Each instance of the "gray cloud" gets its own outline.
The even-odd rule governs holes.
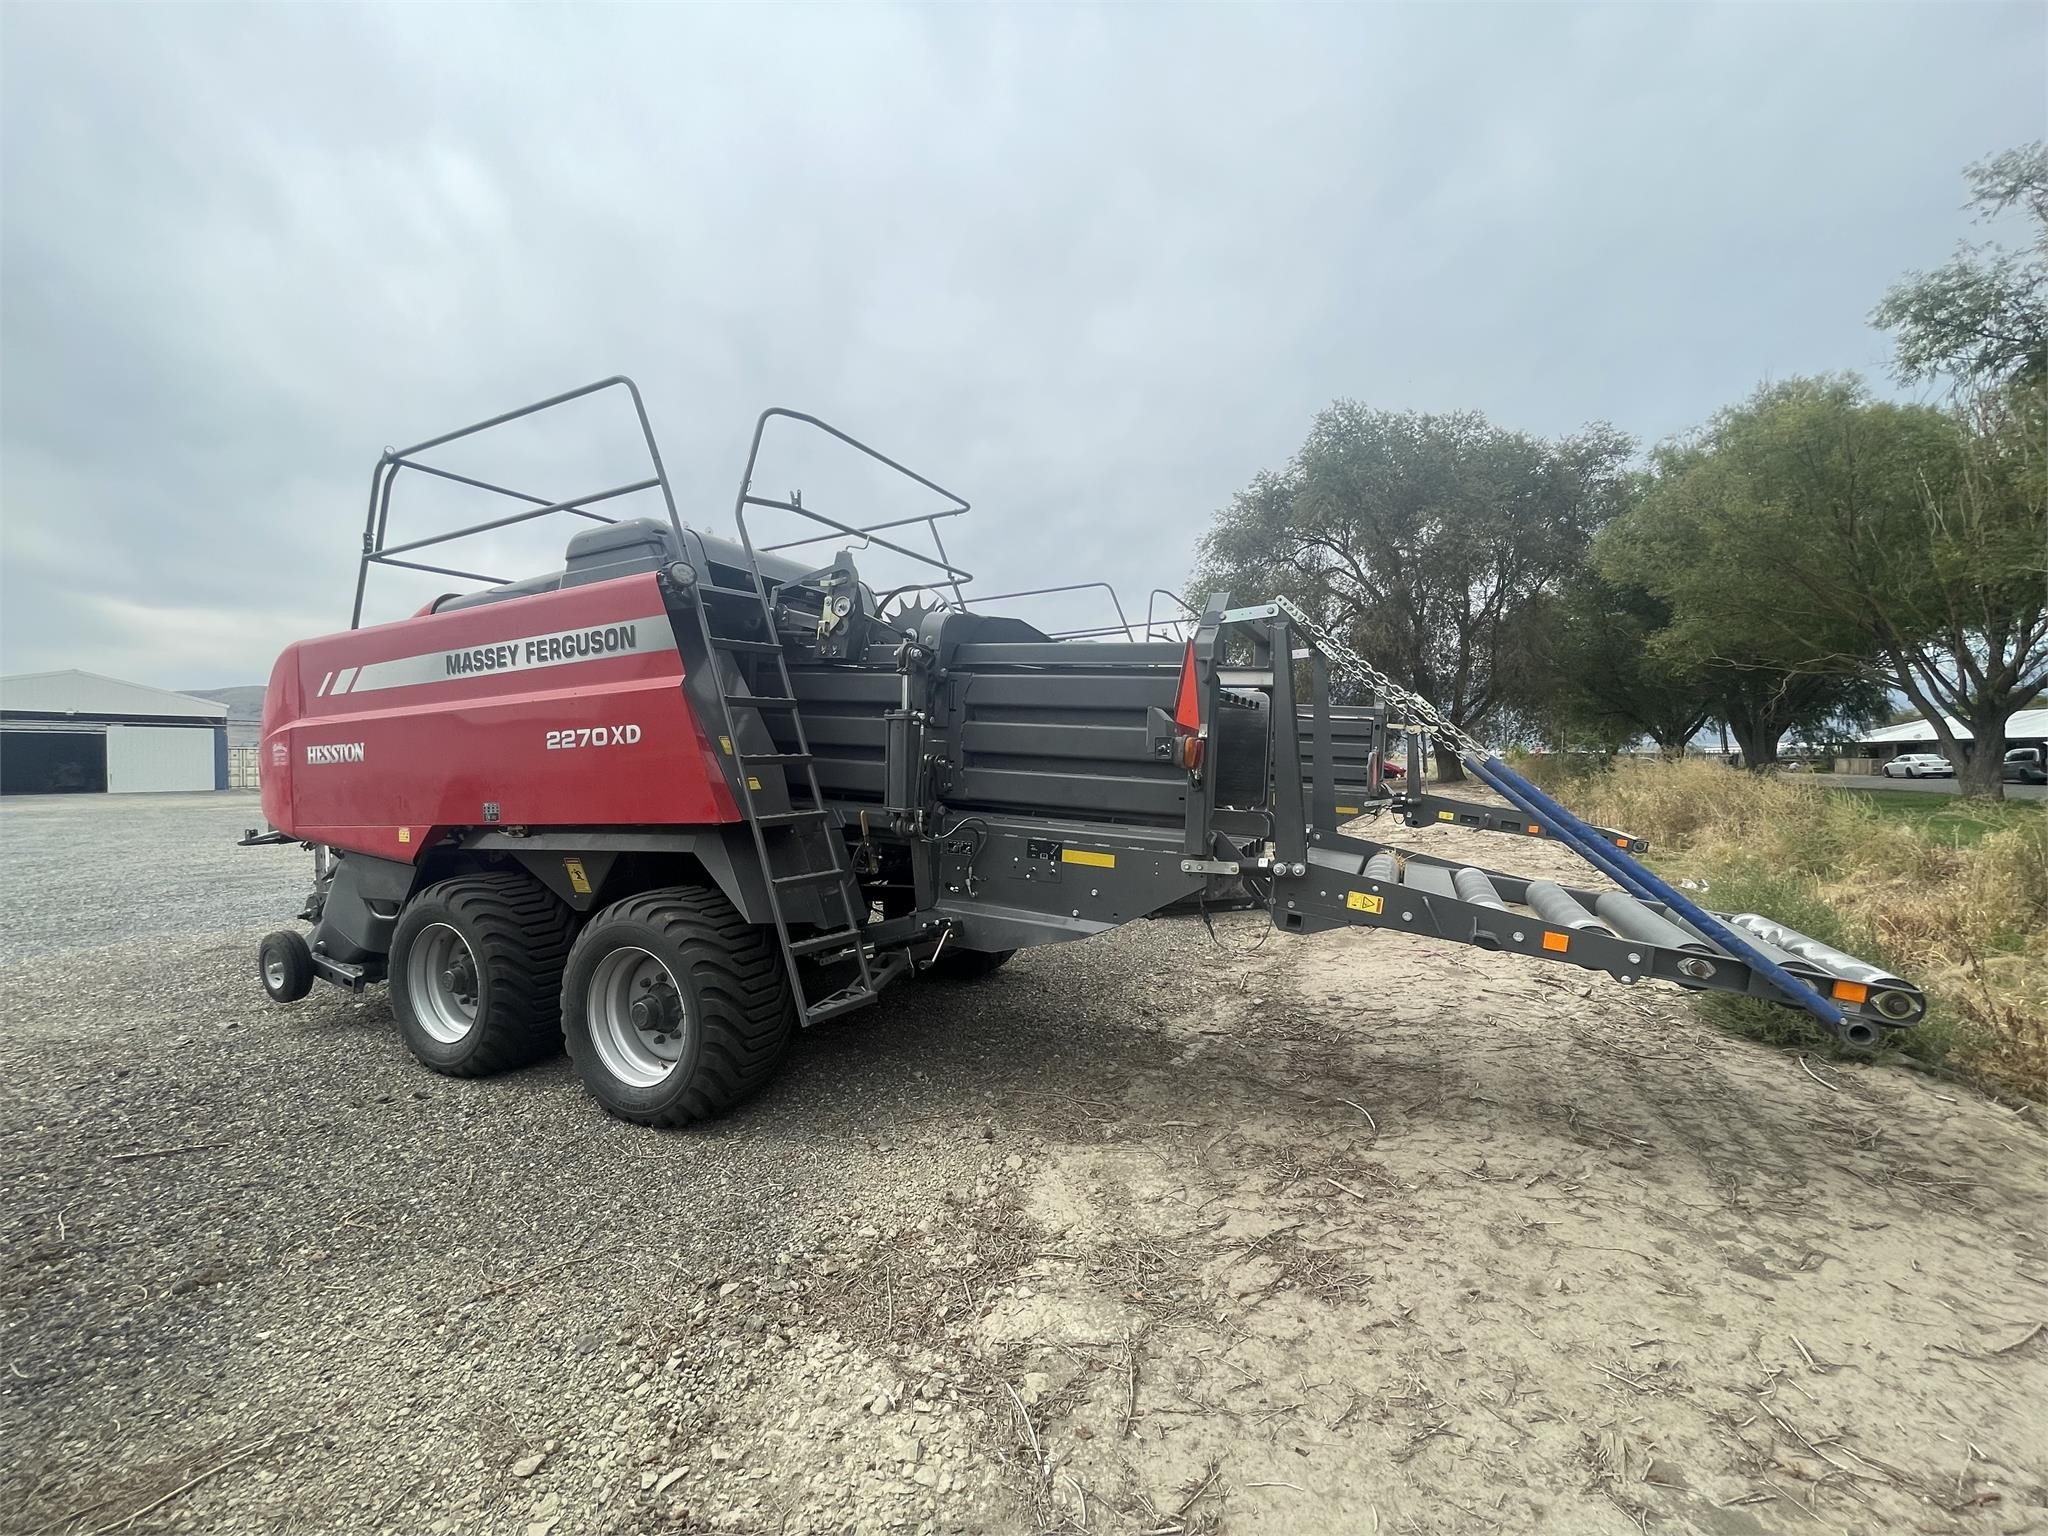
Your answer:
[[[754,412],[782,402],[840,421],[976,501],[951,543],[992,589],[1101,577],[1132,594],[1183,579],[1208,514],[1256,471],[1286,458],[1317,408],[1339,393],[1390,406],[1473,407],[1542,433],[1604,418],[1648,439],[1688,427],[1765,376],[1885,362],[1864,315],[1894,275],[1942,259],[1961,228],[1961,165],[2040,131],[2048,18],[2039,7],[762,8],[11,7],[1,13],[0,662],[9,672],[74,665],[191,687],[260,679],[283,640],[345,624],[361,508],[376,451],[617,370],[641,380],[688,518],[722,528]],[[619,433],[592,417],[467,462],[563,495],[627,474]],[[487,556],[512,575],[553,563],[566,527],[498,540]],[[829,492],[831,466],[791,455],[765,478]],[[420,596],[394,581],[376,606],[387,617]],[[456,508],[427,498],[404,508],[422,527]]]

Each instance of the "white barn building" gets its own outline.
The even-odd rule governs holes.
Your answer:
[[[0,794],[208,791],[227,788],[227,705],[73,669],[0,678]]]

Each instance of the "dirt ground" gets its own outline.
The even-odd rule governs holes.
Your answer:
[[[982,984],[907,988],[877,1009],[806,1035],[772,1089],[717,1126],[662,1136],[605,1120],[559,1061],[485,1084],[431,1078],[402,1053],[381,991],[271,1010],[253,978],[254,913],[294,911],[304,856],[272,849],[222,867],[233,896],[166,914],[170,892],[119,874],[215,855],[254,805],[204,796],[114,808],[0,807],[0,1329],[0,1529],[63,1532],[861,1533],[1960,1532],[2048,1531],[2048,1136],[2037,1119],[1901,1070],[1803,1060],[1706,1032],[1676,994],[1391,934],[1288,939],[1248,919],[1151,926],[1020,958]],[[1405,835],[1501,868],[1578,875],[1554,848],[1437,830]]]

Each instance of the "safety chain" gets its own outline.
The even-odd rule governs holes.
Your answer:
[[[1327,659],[1354,681],[1367,684],[1387,700],[1400,703],[1438,740],[1451,743],[1459,752],[1482,760],[1491,754],[1469,734],[1445,718],[1426,698],[1399,684],[1342,643],[1288,599],[1277,598],[1276,605],[1296,628],[1316,643]]]

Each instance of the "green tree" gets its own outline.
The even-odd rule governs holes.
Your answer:
[[[1288,596],[1308,608],[1380,668],[1432,700],[1454,724],[1475,732],[1537,685],[1530,662],[1542,598],[1582,565],[1589,538],[1625,503],[1630,440],[1602,425],[1554,442],[1496,427],[1478,413],[1424,414],[1383,411],[1340,399],[1318,415],[1303,446],[1283,470],[1263,472],[1219,513],[1201,548],[1196,587]],[[1437,744],[1439,777],[1460,778],[1455,752]]]
[[[1872,669],[1917,705],[1956,764],[1965,792],[1996,797],[2004,726],[2048,681],[2048,514],[2043,511],[2039,391],[2006,392],[1979,402],[1969,414],[1871,400],[1859,380],[1839,377],[1788,381],[1718,415],[1696,442],[1662,454],[1656,483],[1631,516],[1612,530],[1606,573],[1640,582],[1672,604],[1673,623],[1659,645],[1737,671],[1854,678]],[[1967,743],[1948,723],[1951,715],[1969,730]]]
[[[1675,654],[1652,643],[1670,625],[1671,605],[1640,585],[1607,581],[1591,568],[1575,576],[1548,607],[1543,662],[1552,684],[1548,713],[1554,728],[1567,737],[1588,737],[1613,750],[1648,736],[1668,758],[1682,755],[1688,742],[1717,715],[1708,669],[1699,659]]]
[[[1780,744],[1787,735],[1806,740],[1828,737],[1870,723],[1883,712],[1890,688],[1873,672],[1802,672],[1764,664],[1737,665],[1716,661],[1705,668],[1713,694],[1714,717],[1725,724],[1741,750],[1744,766],[1756,772],[1770,768],[1780,759]]]
[[[1992,244],[1962,244],[1948,263],[1937,270],[1911,273],[1891,288],[1871,316],[1876,327],[1895,333],[1896,373],[1908,382],[1945,374],[1961,385],[1977,386],[2048,379],[2048,144],[2036,142],[1973,165],[1964,172],[1980,223],[2017,210],[2030,224],[2031,246],[2019,251]]]

